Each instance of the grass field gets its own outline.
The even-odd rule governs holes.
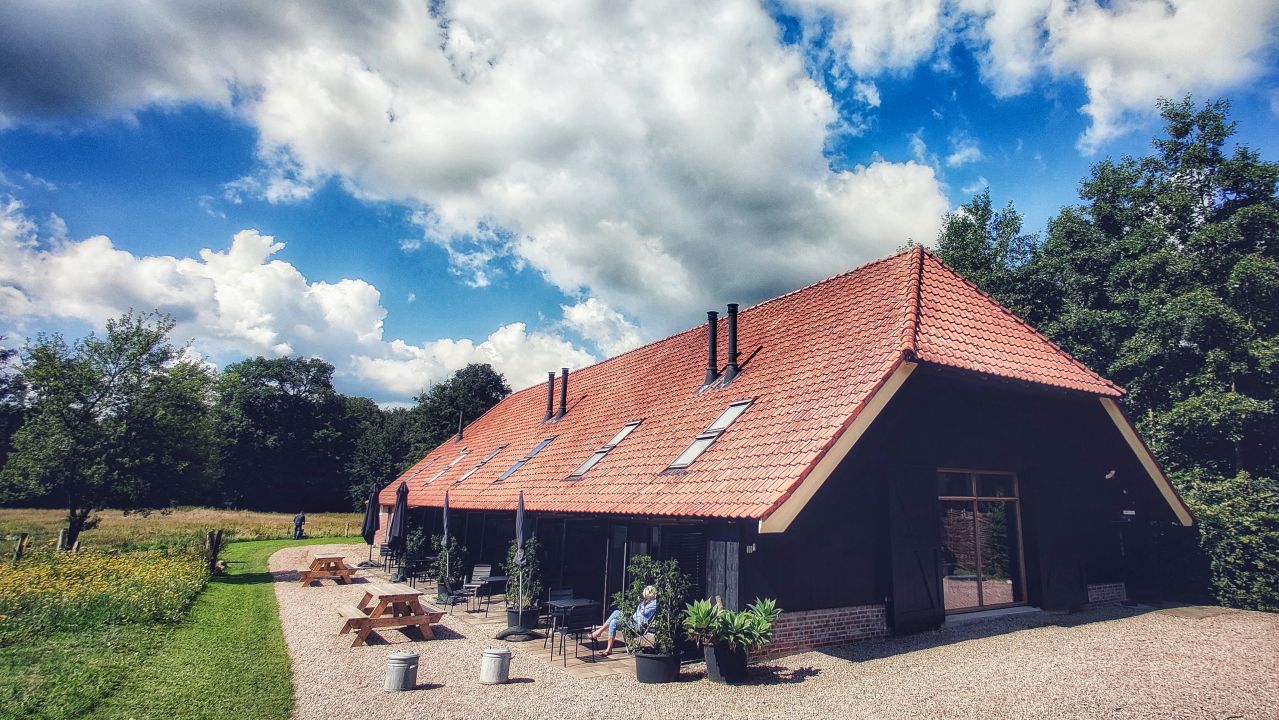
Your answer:
[[[283,639],[267,559],[275,550],[300,543],[289,539],[230,543],[222,554],[228,565],[228,574],[212,578],[191,607],[188,617],[178,624],[150,623],[99,626],[73,632],[37,633],[0,648],[0,720],[47,720],[73,718],[219,720],[225,718],[286,719],[293,708],[289,661]],[[334,538],[312,538],[302,544],[333,542]]]
[[[193,547],[200,545],[204,532],[220,529],[225,531],[224,537],[229,540],[260,540],[290,537],[293,514],[192,508],[177,508],[154,512],[147,515],[110,510],[97,513],[100,521],[97,527],[81,534],[81,548],[123,550]],[[0,509],[0,538],[8,540],[5,547],[10,554],[19,533],[30,532],[35,548],[53,547],[60,529],[66,526],[66,511],[50,509]],[[308,536],[341,536],[347,531],[353,538],[359,534],[362,518],[359,513],[307,513],[308,523],[305,529]]]

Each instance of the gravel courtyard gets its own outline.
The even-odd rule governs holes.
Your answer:
[[[278,551],[270,560],[284,633],[293,664],[297,719],[510,718],[819,718],[1244,718],[1279,719],[1279,615],[1227,610],[1183,608],[1143,612],[1118,608],[1063,615],[1026,614],[880,642],[864,643],[788,657],[754,669],[756,684],[731,688],[706,682],[698,665],[684,670],[682,683],[642,687],[628,675],[582,680],[538,659],[514,653],[510,685],[484,687],[477,682],[481,650],[503,642],[464,634],[473,628],[447,616],[434,642],[415,642],[394,628],[381,633],[386,642],[351,649],[351,635],[339,635],[338,607],[355,603],[363,593],[359,585],[303,587],[292,578],[314,552],[344,550],[353,564],[366,558],[366,546],[302,546]],[[385,694],[381,689],[387,654],[408,648],[421,653],[418,691]]]

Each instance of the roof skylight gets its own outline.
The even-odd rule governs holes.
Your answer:
[[[457,458],[456,458],[437,473],[431,479],[426,482],[427,485],[431,484],[459,462],[468,454],[468,449],[463,448]]]
[[[619,444],[637,427],[641,424],[642,420],[638,420],[629,423],[624,426],[610,439],[590,456],[568,476],[572,478],[577,478],[582,476],[597,464],[613,449]]]
[[[460,483],[466,480],[503,450],[507,445],[501,445],[487,455],[476,465],[457,480],[455,484]]]
[[[537,445],[500,475],[495,482],[501,482],[520,469],[523,465],[534,457],[553,440],[556,436],[550,436],[540,441]]]
[[[689,466],[717,440],[734,421],[743,414],[748,407],[753,403],[753,399],[747,399],[730,404],[707,428],[704,432],[698,435],[686,449],[677,456],[667,469],[681,469]]]

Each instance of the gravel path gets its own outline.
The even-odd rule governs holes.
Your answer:
[[[349,635],[338,635],[337,607],[357,602],[362,593],[359,585],[302,587],[292,578],[315,551],[344,550],[353,564],[367,556],[363,546],[300,546],[279,551],[270,559],[284,632],[293,665],[297,718],[397,720],[401,718],[684,718],[838,717],[855,718],[1238,718],[1279,719],[1279,615],[1237,611],[1168,610],[1148,613],[1119,608],[1063,616],[1033,613],[886,641],[863,643],[785,658],[754,669],[758,684],[731,688],[706,682],[699,671],[684,670],[682,683],[643,687],[626,675],[584,681],[540,660],[515,653],[508,686],[482,686],[477,683],[480,651],[503,642],[461,635],[471,628],[447,617],[434,642],[414,642],[396,629],[381,633],[387,642],[351,649]],[[388,653],[411,648],[421,654],[418,691],[386,694],[380,689]]]

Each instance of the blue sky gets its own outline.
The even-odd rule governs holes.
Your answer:
[[[988,184],[997,203],[1012,201],[1035,232],[1074,195],[1090,164],[1106,156],[1145,153],[1159,126],[1153,108],[1157,96],[1231,99],[1240,142],[1279,158],[1275,25],[1279,12],[1267,1],[1079,3],[923,0],[851,3],[817,0],[771,3],[725,0],[703,4],[571,5],[554,12],[517,3],[392,4],[338,8],[228,3],[217,11],[121,3],[106,9],[11,5],[0,13],[0,42],[11,49],[0,68],[0,326],[10,345],[41,330],[80,335],[130,307],[173,312],[181,334],[218,365],[255,354],[314,354],[335,364],[340,388],[393,404],[470,361],[493,362],[518,387],[563,364],[577,367],[698,322],[701,312],[733,301],[752,303],[888,253],[909,240],[931,242],[944,214]]]

